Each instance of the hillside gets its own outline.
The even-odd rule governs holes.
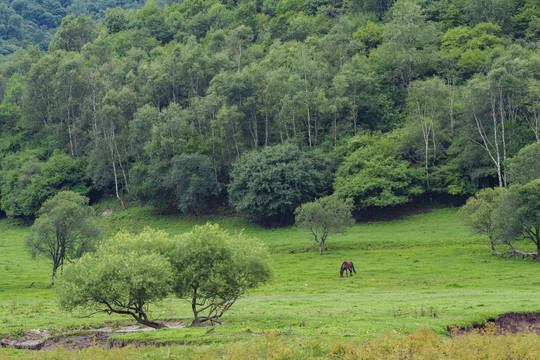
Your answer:
[[[280,1],[244,1],[240,3],[184,1],[161,7],[152,0],[136,11],[107,10],[102,21],[67,15],[52,39],[47,53],[32,47],[0,61],[0,209],[9,217],[31,221],[44,200],[61,190],[72,189],[96,201],[112,193],[120,203],[134,200],[177,212],[204,214],[228,204],[250,217],[288,223],[295,207],[316,197],[336,193],[340,198],[352,197],[357,211],[374,212],[406,203],[461,202],[482,187],[507,186],[507,164],[525,146],[539,140],[540,78],[538,36],[539,12],[534,1],[443,1],[323,2],[284,0]],[[287,161],[300,160],[309,175],[293,181],[308,191],[297,199],[287,198],[248,212],[227,190],[233,189],[243,163],[252,172],[267,160],[294,153]],[[62,8],[76,13],[103,14],[103,7],[118,3],[98,2],[99,8],[74,11],[82,3],[68,2]],[[256,151],[267,159],[248,161]],[[275,185],[293,177],[285,174]]]

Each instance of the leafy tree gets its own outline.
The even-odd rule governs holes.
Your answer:
[[[540,142],[536,142],[526,146],[519,151],[517,155],[512,158],[508,159],[507,166],[507,180],[509,184],[519,184],[524,185],[529,182],[534,180],[540,178]]]
[[[159,301],[170,293],[173,280],[173,271],[167,258],[156,250],[159,244],[162,252],[170,248],[166,233],[145,229],[142,233],[136,236],[126,233],[120,233],[113,240],[102,246],[93,254],[86,254],[79,260],[66,268],[58,286],[61,307],[70,311],[78,309],[89,309],[101,312],[122,314],[131,316],[139,323],[157,329],[167,327],[163,324],[148,319],[148,304]]]
[[[354,220],[351,215],[352,203],[349,198],[344,201],[333,195],[318,199],[312,202],[303,204],[294,211],[296,215],[295,220],[298,227],[312,234],[319,247],[319,254],[322,255],[328,236],[332,234],[345,233],[346,229],[354,224]]]
[[[421,195],[424,191],[420,183],[421,179],[420,170],[411,168],[408,162],[400,159],[394,140],[388,136],[377,134],[371,136],[365,135],[354,138],[350,143],[354,146],[358,141],[359,148],[347,155],[337,171],[334,185],[335,193],[342,198],[353,198],[357,208],[380,207],[394,206],[411,201],[413,197]]]
[[[270,270],[267,251],[263,245],[241,234],[231,236],[217,225],[207,224],[203,226],[195,226],[192,231],[180,236],[179,241],[170,258],[175,273],[174,292],[180,297],[190,302],[194,316],[193,325],[198,325],[207,321],[213,322],[220,318],[246,291],[268,281],[270,277]]]
[[[238,159],[233,165],[229,187],[229,200],[232,206],[252,217],[267,219],[271,217],[278,217],[291,215],[297,206],[314,198],[318,189],[320,181],[320,176],[308,158],[298,147],[288,144],[268,147],[259,152],[253,151],[245,154]]]
[[[30,152],[18,154],[10,157],[9,161],[4,162],[4,167],[0,172],[2,180],[0,189],[2,194],[0,201],[1,206],[8,216],[13,218],[18,217],[28,220],[33,219],[36,214],[46,199],[63,190],[70,190],[86,196],[89,191],[85,181],[85,163],[80,160],[74,159],[57,151],[46,162],[42,162]]]
[[[501,202],[494,215],[495,223],[499,236],[509,244],[513,249],[509,253],[526,257],[532,257],[536,262],[540,262],[540,179],[536,179],[524,185],[511,185],[501,198]],[[520,251],[513,245],[515,240],[529,240],[535,245],[535,252],[531,253]]]
[[[73,15],[69,15],[62,20],[62,24],[51,41],[49,48],[50,51],[54,51],[60,49],[67,51],[80,51],[83,45],[95,39],[97,34],[93,20],[85,15],[75,18]]]
[[[459,213],[464,223],[476,233],[488,235],[492,251],[495,251],[496,240],[496,233],[494,214],[498,207],[501,201],[501,195],[505,192],[505,188],[499,187],[496,188],[489,188],[483,189],[476,193],[475,196],[469,198],[464,206],[460,209]]]
[[[105,16],[103,21],[109,33],[112,34],[119,32],[126,29],[128,25],[128,20],[124,11],[121,8],[117,7],[115,8],[108,8],[105,12]]]
[[[172,195],[167,202],[183,212],[193,212],[199,215],[206,205],[209,199],[219,194],[219,185],[214,176],[214,172],[212,164],[210,160],[207,156],[199,154],[183,154],[174,157],[171,162],[171,167],[167,174],[163,177],[163,188]]]
[[[369,20],[366,25],[359,27],[357,31],[352,35],[353,39],[354,39],[360,42],[360,47],[365,50],[370,50],[375,48],[382,42],[383,36],[383,30],[381,26]]]
[[[412,161],[423,165],[425,172],[425,177],[426,189],[429,193],[439,186],[433,178],[433,168],[438,162],[440,158],[445,152],[448,141],[449,131],[450,126],[444,122],[448,117],[448,90],[441,79],[435,77],[428,80],[418,80],[412,83],[408,98],[408,117],[405,129],[402,133],[407,148],[407,152],[414,160]]]
[[[468,76],[479,70],[495,47],[502,45],[503,39],[498,36],[500,32],[500,27],[491,23],[481,23],[472,28],[465,26],[459,26],[449,29],[442,37],[441,49],[458,71]]]
[[[17,127],[20,126],[20,121],[22,113],[22,96],[24,92],[24,88],[25,84],[21,75],[17,73],[10,77],[6,85],[5,93],[0,104],[0,134],[8,135],[16,132]]]
[[[430,53],[432,49],[430,46],[435,40],[435,31],[432,25],[426,21],[425,11],[417,0],[399,0],[394,2],[389,12],[390,20],[385,26],[383,36],[384,40],[381,46],[378,50],[380,58],[380,66],[384,66],[392,75],[396,84],[400,84],[408,89],[411,83],[419,74],[421,69],[427,69],[435,59]]]
[[[101,237],[101,230],[95,223],[94,211],[88,204],[87,198],[71,191],[62,191],[44,203],[39,212],[39,216],[32,226],[31,231],[26,241],[26,245],[32,257],[39,255],[49,258],[53,262],[52,277],[53,284],[58,267],[63,267],[65,261],[71,261],[82,256],[86,252],[93,250],[97,242]]]

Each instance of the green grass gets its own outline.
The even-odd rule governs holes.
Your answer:
[[[177,342],[193,347],[263,341],[264,336],[278,336],[297,342],[317,338],[327,342],[337,339],[370,339],[384,331],[400,334],[409,334],[426,325],[439,334],[446,333],[447,327],[455,325],[465,326],[509,311],[540,311],[540,282],[537,263],[491,256],[486,239],[469,234],[459,221],[455,209],[445,209],[390,222],[381,222],[355,225],[347,234],[329,237],[326,253],[320,257],[314,241],[293,227],[284,229],[264,229],[237,218],[160,216],[151,208],[131,208],[99,220],[108,235],[122,229],[137,232],[148,226],[176,234],[189,230],[193,225],[212,221],[233,232],[241,230],[267,244],[270,249],[274,276],[271,282],[253,291],[238,301],[223,318],[224,324],[209,332],[207,328],[170,329],[116,336],[117,339],[151,344]],[[54,289],[49,289],[50,266],[45,260],[35,261],[29,258],[23,245],[28,229],[2,219],[0,224],[2,235],[0,242],[0,334],[19,335],[32,328],[73,329],[103,326],[107,323],[133,324],[130,318],[100,314],[89,318],[77,318],[58,309],[55,300]],[[150,308],[152,317],[161,320],[176,320],[188,322],[191,315],[188,303],[172,298]],[[339,278],[339,266],[346,259],[354,261],[357,276]],[[27,287],[32,281],[36,282],[31,288]]]

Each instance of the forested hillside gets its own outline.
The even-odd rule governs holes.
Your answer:
[[[145,0],[95,0],[91,1],[79,0],[0,0],[0,54],[4,55],[12,53],[21,47],[25,48],[31,45],[36,45],[43,50],[47,50],[49,42],[65,16],[70,15],[78,16],[85,15],[97,20],[103,17],[107,8],[120,7],[124,9],[137,9],[144,5]]]
[[[486,186],[507,186],[506,166],[522,147],[540,140],[540,10],[536,0],[382,0],[378,1],[286,0],[245,0],[240,2],[188,0],[161,7],[152,0],[136,11],[102,8],[127,5],[120,1],[82,2],[29,2],[21,1],[2,2],[2,39],[22,29],[20,45],[45,42],[47,37],[27,40],[23,24],[32,23],[44,33],[61,23],[46,52],[32,46],[0,59],[0,207],[7,216],[32,219],[46,198],[61,190],[71,189],[95,199],[110,193],[121,201],[136,200],[187,212],[202,213],[219,200],[226,201],[230,181],[240,181],[242,170],[262,173],[266,179],[275,179],[286,195],[288,180],[308,190],[299,202],[334,193],[343,198],[353,198],[356,209],[382,208],[409,202],[463,198]],[[33,19],[29,4],[51,8],[46,19]],[[253,205],[269,192],[267,182],[254,189]],[[80,14],[104,16],[102,22]],[[288,211],[292,201],[275,211]],[[286,164],[269,174],[276,164]]]

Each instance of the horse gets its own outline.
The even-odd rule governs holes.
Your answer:
[[[352,261],[348,260],[342,263],[340,270],[340,277],[343,277],[343,272],[345,272],[349,277],[349,274],[347,273],[347,269],[348,270],[351,276],[352,276],[352,274],[353,270],[356,275],[356,272],[353,264]]]

